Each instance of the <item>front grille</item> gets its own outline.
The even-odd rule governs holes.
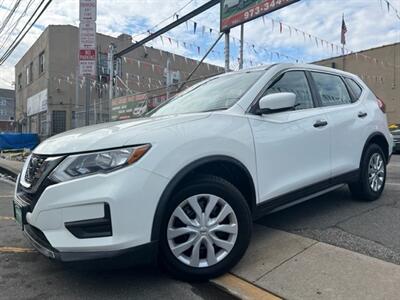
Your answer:
[[[17,191],[20,197],[24,199],[30,204],[31,211],[33,209],[41,195],[44,190],[49,186],[56,183],[48,178],[53,169],[61,162],[64,157],[63,156],[53,157],[42,155],[32,154],[25,171],[24,178],[20,180],[18,184]],[[21,181],[25,181],[25,183],[21,185]]]
[[[44,156],[32,154],[32,155],[25,173],[25,181],[32,185],[33,186],[37,183],[46,169],[46,167],[48,164],[46,161],[47,156]]]
[[[23,188],[19,183],[18,187],[17,192],[20,198],[21,197],[25,202],[29,203],[30,209],[30,211],[32,211],[36,204],[39,198],[45,189],[49,186],[56,183],[48,179],[45,179],[35,191],[30,190]]]

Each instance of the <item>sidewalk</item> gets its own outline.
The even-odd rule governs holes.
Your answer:
[[[22,168],[24,163],[19,161],[8,160],[4,159],[0,159],[0,172],[4,173],[14,178],[16,178],[20,172]]]
[[[241,261],[230,273],[256,286],[285,299],[383,299],[399,299],[400,266],[363,255],[293,234],[261,226],[255,225],[253,239],[245,256]],[[221,285],[217,278],[214,283]],[[228,291],[229,287],[223,286]]]

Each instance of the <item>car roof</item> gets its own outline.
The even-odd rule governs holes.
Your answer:
[[[292,68],[295,68],[318,71],[334,73],[349,77],[357,77],[357,76],[351,73],[347,72],[341,70],[323,66],[312,64],[290,63],[277,63],[275,64],[263,65],[232,72],[229,73],[236,73],[252,71],[265,71],[273,67],[276,69],[281,70]]]

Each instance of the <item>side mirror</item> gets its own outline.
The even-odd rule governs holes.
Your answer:
[[[276,93],[267,95],[261,98],[259,102],[259,114],[265,114],[284,111],[293,109],[295,107],[296,99],[296,95],[293,93],[285,92],[281,92],[283,93]]]

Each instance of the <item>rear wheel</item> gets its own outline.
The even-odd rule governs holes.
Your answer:
[[[205,280],[223,274],[236,264],[243,255],[250,241],[252,223],[250,211],[242,194],[229,182],[221,178],[213,176],[201,176],[190,183],[170,199],[170,204],[164,215],[160,244],[161,261],[168,271],[177,277],[186,280]]]
[[[373,201],[378,199],[382,193],[385,185],[386,175],[386,160],[383,152],[381,148],[376,144],[371,144],[366,150],[363,155],[361,164],[360,169],[360,174],[359,181],[354,183],[349,184],[350,191],[354,197],[360,200],[369,201]]]

